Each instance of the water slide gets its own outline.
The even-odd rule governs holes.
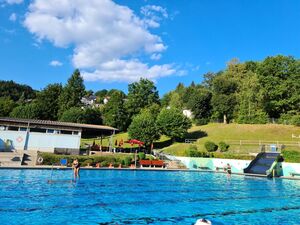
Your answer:
[[[252,160],[248,167],[244,169],[244,173],[247,174],[254,174],[265,175],[268,177],[272,177],[273,175],[272,173],[274,168],[276,167],[277,159],[280,154],[281,153],[275,152],[262,152],[258,154],[254,160]]]

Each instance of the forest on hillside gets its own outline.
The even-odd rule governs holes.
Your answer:
[[[116,89],[95,91],[86,90],[79,70],[75,70],[65,85],[57,83],[48,85],[44,89],[37,91],[26,85],[18,84],[12,81],[0,81],[0,117],[7,117],[55,120],[85,123],[103,124],[115,127],[125,132],[131,127],[139,126],[133,123],[134,117],[136,120],[158,122],[166,126],[175,120],[184,109],[191,110],[193,115],[193,122],[197,124],[205,124],[211,121],[243,123],[248,124],[262,124],[275,121],[278,123],[300,125],[300,61],[291,56],[279,56],[268,57],[259,62],[249,61],[241,63],[236,59],[231,60],[225,69],[216,73],[211,72],[206,73],[202,82],[193,81],[188,87],[179,82],[175,90],[165,94],[161,99],[155,85],[152,81],[142,78],[138,81],[128,85],[128,94]],[[97,107],[83,107],[82,97],[93,95],[97,95]],[[191,122],[180,117],[181,122],[184,123],[184,129],[190,127]],[[172,110],[174,117],[170,117],[170,113],[166,113],[166,109]],[[108,99],[107,104],[103,104],[104,97]],[[173,127],[181,125],[177,123]],[[157,138],[154,134],[153,139]]]

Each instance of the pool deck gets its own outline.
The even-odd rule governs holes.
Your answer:
[[[145,168],[147,167],[139,168],[114,168],[102,167],[98,168],[94,167],[82,167],[79,169],[86,170],[117,170],[138,171],[160,171],[179,172],[177,171],[186,172],[204,172],[217,173],[221,173],[226,174],[226,172],[224,171],[207,170],[203,169],[199,170],[200,169],[181,169],[161,168]],[[10,166],[12,167],[6,166],[0,166],[0,169],[34,169],[41,170],[39,169],[49,170],[53,169],[62,170],[69,170],[73,169],[71,167],[61,166]],[[254,174],[248,174],[232,172],[232,175],[236,175],[248,177],[264,178],[268,178],[267,177],[266,175]],[[274,178],[279,179],[300,180],[300,177],[284,176],[280,176],[282,177],[276,177]]]

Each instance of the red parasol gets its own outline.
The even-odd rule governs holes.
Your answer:
[[[134,139],[129,140],[125,141],[125,143],[136,144],[138,144],[140,146],[144,145],[144,142]]]

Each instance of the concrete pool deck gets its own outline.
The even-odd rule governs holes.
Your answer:
[[[218,173],[227,174],[227,172],[223,171],[210,170],[204,169],[183,169],[153,168],[114,168],[102,167],[98,168],[94,167],[82,167],[79,169],[86,170],[117,170],[138,171],[159,171],[180,172],[199,172]],[[51,169],[60,170],[72,170],[72,167],[60,166],[44,166],[38,165],[40,166],[0,166],[0,170],[3,169],[22,169],[43,170],[53,170]],[[267,176],[265,175],[253,174],[247,174],[235,172],[232,172],[232,175],[236,175],[240,176],[249,177],[263,178],[267,178]],[[280,176],[282,177],[275,177],[273,178],[279,179],[300,180],[300,177],[284,176]]]

